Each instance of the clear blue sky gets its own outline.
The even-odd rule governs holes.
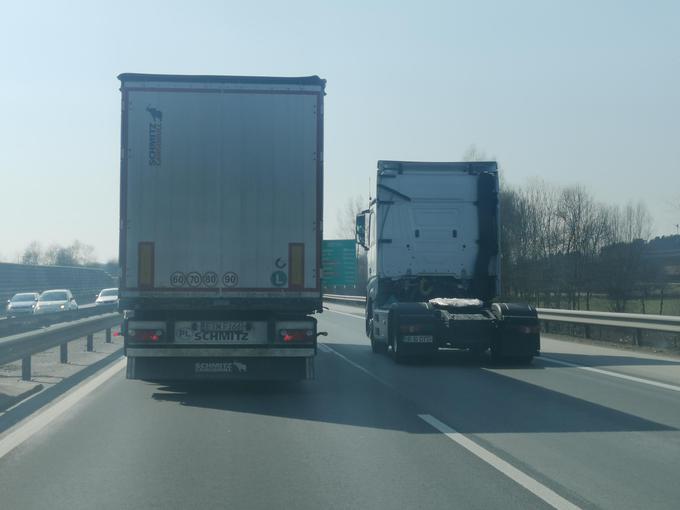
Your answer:
[[[680,216],[669,204],[680,192],[680,2],[643,1],[391,2],[209,2],[120,0],[116,2],[5,2],[0,17],[0,141],[0,259],[11,260],[31,241],[67,243],[75,239],[93,245],[100,261],[117,256],[119,97],[117,74],[124,72],[207,74],[300,75],[317,74],[328,80],[326,104],[326,237],[334,237],[337,212],[352,195],[365,194],[378,159],[458,160],[472,142],[498,159],[508,182],[519,184],[536,175],[558,184],[584,183],[600,200],[616,203],[643,199],[655,219],[655,233],[674,233]]]

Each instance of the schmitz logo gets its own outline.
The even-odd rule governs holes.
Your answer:
[[[149,125],[149,148],[148,152],[149,164],[151,166],[161,166],[161,153],[162,131],[162,119],[163,115],[161,111],[148,105],[146,111],[151,115],[152,121]]]

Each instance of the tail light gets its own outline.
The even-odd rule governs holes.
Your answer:
[[[128,341],[133,342],[146,342],[150,343],[161,342],[166,339],[166,326],[164,322],[152,322],[130,321],[127,326],[126,336]]]
[[[287,343],[298,342],[311,342],[314,337],[314,329],[280,329],[279,332],[280,337],[283,341]]]
[[[160,330],[134,329],[136,330],[129,330],[128,335],[131,340],[138,341],[147,341],[156,342],[160,340],[164,335],[164,331]]]

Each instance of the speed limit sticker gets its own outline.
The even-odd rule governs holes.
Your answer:
[[[225,272],[222,278],[222,282],[225,288],[226,287],[236,287],[238,284],[238,276],[236,273],[232,272]]]
[[[197,272],[191,272],[187,274],[187,283],[188,283],[190,287],[197,287],[201,285],[201,279],[202,281],[201,275]]]
[[[203,280],[203,285],[207,287],[213,287],[217,286],[218,282],[218,276],[215,272],[209,271],[210,272],[205,272],[203,275],[202,282]]]
[[[186,277],[184,273],[179,271],[177,271],[172,274],[170,278],[170,282],[171,286],[176,287],[181,287],[185,286],[186,282]]]

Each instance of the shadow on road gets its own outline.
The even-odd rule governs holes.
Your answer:
[[[333,343],[332,348],[372,374],[368,375],[331,352],[320,351],[317,357],[317,380],[298,383],[248,382],[185,384],[171,384],[159,387],[152,395],[154,401],[235,413],[244,413],[298,420],[331,423],[341,425],[397,430],[412,433],[431,433],[435,432],[418,419],[417,414],[433,414],[462,433],[549,433],[584,432],[672,431],[676,428],[570,395],[565,392],[556,391],[492,371],[480,369],[480,365],[469,356],[452,356],[446,360],[438,360],[402,366],[396,365],[387,357],[373,355],[367,346]],[[542,370],[535,366],[524,370]]]

